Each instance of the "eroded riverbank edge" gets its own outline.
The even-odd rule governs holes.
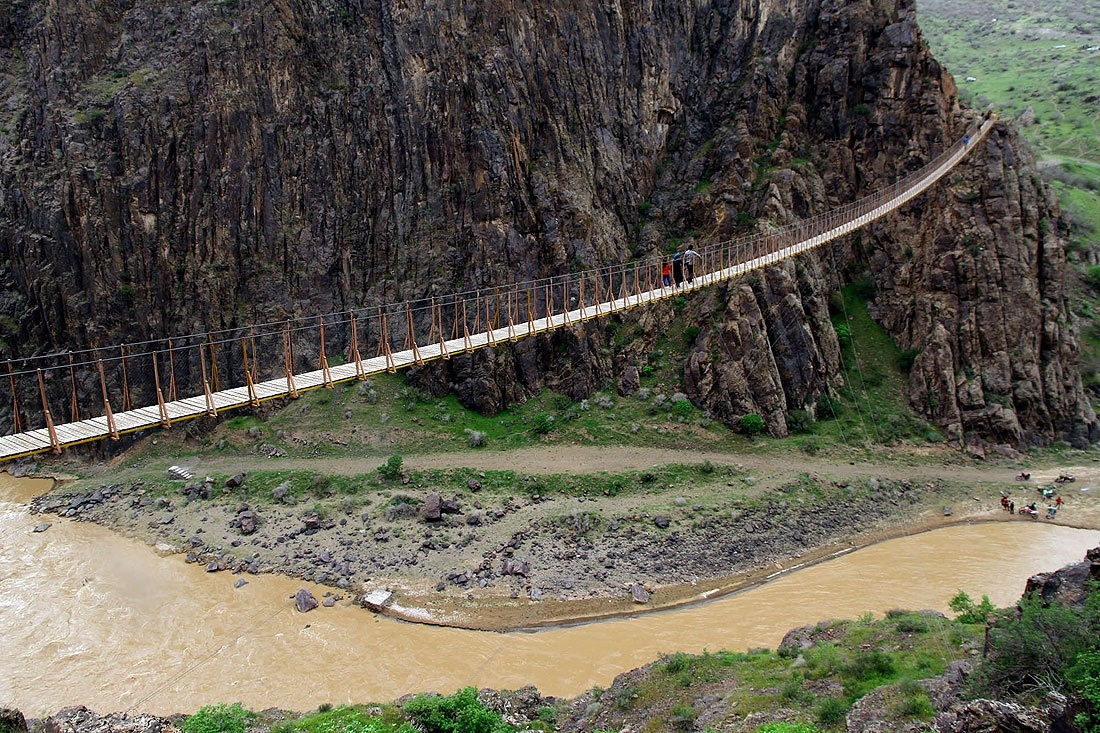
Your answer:
[[[942,521],[931,520],[869,533],[867,537],[852,537],[847,545],[840,547],[833,545],[814,548],[805,554],[790,559],[794,562],[759,568],[730,576],[719,577],[700,582],[660,588],[644,606],[629,600],[611,597],[589,601],[540,601],[538,618],[532,621],[526,607],[517,613],[511,606],[499,604],[500,599],[482,598],[468,606],[435,603],[420,605],[400,602],[378,609],[377,613],[405,622],[500,633],[521,632],[573,626],[674,611],[715,601],[728,596],[748,591],[784,576],[884,542],[952,527],[980,523],[1031,521],[991,512],[982,512],[959,517],[952,516]],[[1086,522],[1057,521],[1059,526],[1085,530],[1100,530],[1100,522],[1092,514]],[[392,588],[395,598],[410,599],[420,595],[419,589],[401,588],[394,584]]]
[[[504,582],[485,588],[447,588],[442,592],[434,579],[423,574],[379,573],[352,587],[333,589],[341,602],[348,602],[375,588],[394,592],[395,603],[381,612],[408,622],[499,632],[565,626],[670,610],[707,601],[753,587],[775,577],[878,542],[961,523],[981,521],[1031,521],[1004,513],[998,506],[1000,493],[1011,493],[1019,500],[1036,497],[1035,485],[1069,469],[1077,472],[1080,482],[1066,488],[1073,493],[1069,509],[1059,516],[1056,523],[1087,529],[1100,528],[1100,511],[1087,483],[1095,479],[1096,469],[1081,466],[1053,468],[1036,474],[1032,482],[1015,484],[1003,480],[1011,474],[1002,466],[966,468],[967,480],[982,478],[973,485],[955,482],[949,491],[932,492],[912,504],[901,505],[874,518],[869,527],[840,533],[810,547],[789,542],[783,549],[733,573],[717,573],[688,582],[646,585],[652,592],[644,606],[632,601],[623,584],[584,582],[579,589],[594,594],[589,598],[527,597],[505,592],[508,588]],[[150,544],[165,544],[153,529],[167,517],[158,518],[152,507],[117,506],[118,511],[83,517]],[[895,477],[909,474],[925,481],[936,472],[933,467],[886,466],[873,470],[861,467],[859,473]],[[257,570],[299,577],[287,564],[274,561]],[[623,576],[644,577],[640,564],[627,562]],[[823,482],[837,482],[820,464],[815,466]],[[533,551],[537,566],[550,564],[552,557]],[[508,531],[491,536],[490,543],[503,544]],[[837,466],[839,475],[852,476],[847,466]],[[795,523],[812,521],[812,516],[796,516]],[[402,551],[415,553],[415,542],[410,542]],[[604,504],[615,510],[614,501],[600,498]],[[950,516],[945,516],[945,502],[950,502]],[[171,515],[173,522],[183,514],[177,510]],[[532,467],[529,454],[521,463]],[[702,539],[688,536],[689,542]],[[660,547],[650,554],[660,555]],[[505,523],[504,530],[515,529]]]

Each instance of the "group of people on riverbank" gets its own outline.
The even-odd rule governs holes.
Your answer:
[[[702,262],[702,256],[690,246],[685,251],[675,253],[670,261],[665,261],[662,266],[662,286],[680,288],[684,282],[691,284],[694,278],[696,265]]]
[[[1039,515],[1039,511],[1036,500],[1023,506],[1017,511],[1015,503],[1006,494],[1002,494],[1001,499],[1001,505],[1003,510],[1015,515],[1018,514],[1030,516],[1033,519],[1037,519]],[[1059,494],[1053,496],[1053,500],[1046,508],[1046,513],[1045,518],[1052,520],[1056,518],[1057,513],[1064,503],[1063,498]],[[1051,498],[1046,492],[1043,492],[1045,498]]]

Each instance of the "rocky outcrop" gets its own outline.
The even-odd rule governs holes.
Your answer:
[[[0,110],[0,337],[4,356],[239,326],[556,274],[761,230],[849,201],[921,165],[959,135],[965,123],[951,78],[931,57],[920,36],[911,0],[826,0],[547,4],[434,2],[400,5],[318,0],[235,0],[182,5],[140,0],[83,5],[8,2],[0,28],[0,71],[6,98]],[[953,179],[850,241],[692,298],[679,315],[670,304],[630,316],[636,339],[616,351],[597,324],[453,359],[418,371],[413,378],[432,391],[454,390],[465,405],[491,413],[548,387],[578,399],[640,365],[677,314],[699,327],[683,370],[690,399],[728,423],[756,411],[774,435],[785,434],[790,410],[809,408],[844,385],[827,296],[851,276],[870,272],[876,283],[875,314],[903,349],[916,353],[910,383],[912,406],[958,438],[1029,444],[1064,438],[1080,444],[1098,436],[1078,375],[1077,334],[1061,285],[1065,266],[1053,204],[1020,141],[1002,127]]]
[[[1064,605],[1079,606],[1084,604],[1089,595],[1089,584],[1100,578],[1100,546],[1089,549],[1083,562],[1067,565],[1055,571],[1036,574],[1028,578],[1025,588],[1025,596],[1036,595],[1046,604],[1059,603]]]

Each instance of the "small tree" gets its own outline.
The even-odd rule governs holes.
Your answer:
[[[397,479],[400,475],[402,470],[403,460],[400,455],[394,455],[389,458],[384,465],[377,468],[378,472],[383,478],[391,480]]]
[[[990,613],[996,610],[987,595],[983,595],[981,604],[975,604],[968,594],[964,590],[960,590],[949,602],[949,608],[956,613],[956,620],[962,623],[972,624],[977,623],[984,623]]]
[[[743,416],[740,420],[740,427],[743,432],[750,436],[754,436],[764,431],[765,427],[764,421],[760,415],[756,413],[750,413]]]

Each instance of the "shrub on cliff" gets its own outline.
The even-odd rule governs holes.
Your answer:
[[[1079,606],[1044,601],[1036,594],[1024,596],[1015,607],[998,611],[987,632],[987,653],[968,680],[969,693],[976,697],[995,697],[1039,699],[1050,689],[1067,695],[1083,708],[1081,729],[1092,733],[1100,731],[1100,717],[1092,713],[1100,708],[1100,592],[1093,587],[1086,604]]]
[[[760,415],[755,413],[749,413],[742,417],[739,424],[742,432],[750,436],[754,436],[762,432],[766,427],[764,421]]]
[[[246,709],[239,703],[223,704],[204,706],[185,720],[181,728],[183,733],[245,733],[257,717],[255,713]]]
[[[512,733],[513,727],[505,723],[499,713],[489,710],[478,698],[477,690],[473,687],[467,687],[449,696],[431,695],[424,694],[418,695],[404,705],[403,710],[425,733]]]
[[[996,610],[988,596],[984,595],[980,604],[976,604],[965,591],[961,590],[949,601],[949,608],[956,613],[956,620],[962,623],[972,624],[985,622],[989,614]]]

